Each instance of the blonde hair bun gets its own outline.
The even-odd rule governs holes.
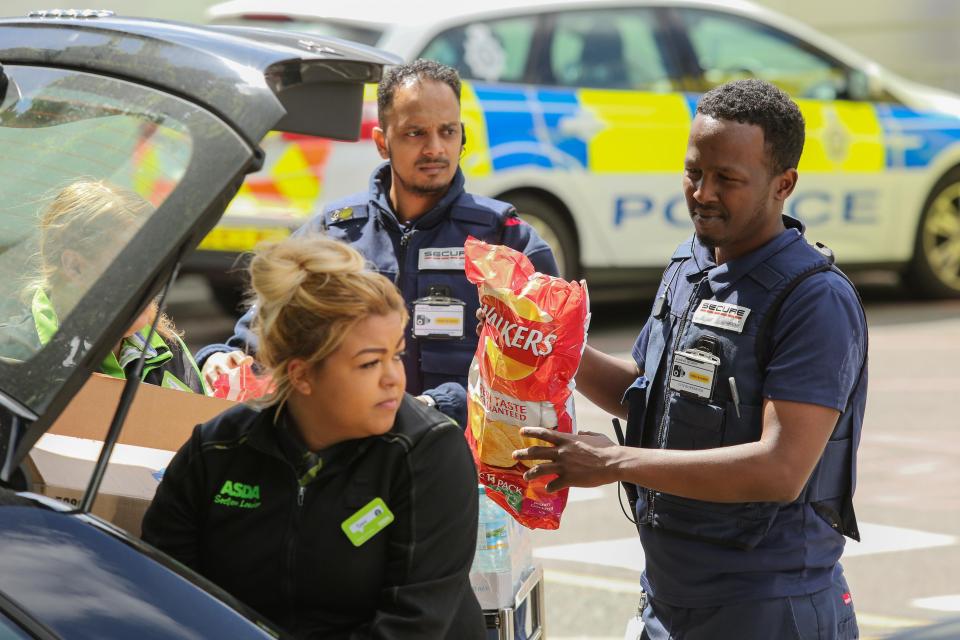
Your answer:
[[[252,327],[259,340],[257,359],[271,370],[277,391],[267,400],[269,404],[285,402],[291,388],[286,377],[286,364],[292,359],[302,359],[313,365],[319,364],[338,348],[347,332],[358,322],[367,316],[399,313],[403,322],[407,322],[407,312],[402,296],[390,280],[368,269],[364,257],[349,245],[323,236],[315,235],[304,237],[292,237],[280,242],[261,245],[256,250],[250,265],[251,286],[257,307]]]

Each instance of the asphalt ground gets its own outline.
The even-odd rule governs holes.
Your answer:
[[[864,288],[870,332],[870,386],[864,433],[859,455],[859,473],[855,504],[862,531],[862,543],[849,542],[843,561],[864,639],[877,639],[906,628],[924,625],[960,612],[960,421],[955,404],[960,396],[960,301],[917,301],[890,287]],[[643,558],[634,527],[621,513],[615,486],[573,491],[559,531],[533,531],[534,554],[545,570],[547,636],[552,640],[622,638],[626,620],[635,611]],[[225,338],[234,322],[211,301],[204,282],[187,276],[174,290],[169,311],[193,348]],[[594,307],[589,343],[607,352],[627,357],[636,334],[650,307],[648,301]],[[577,398],[578,427],[613,435],[609,416],[581,397]]]

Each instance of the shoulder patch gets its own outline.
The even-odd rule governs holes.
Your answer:
[[[331,212],[330,217],[330,221],[334,223],[352,218],[354,211],[352,207],[345,207],[343,208],[337,209]]]
[[[325,225],[336,224],[367,217],[367,210],[369,206],[369,194],[365,192],[359,192],[330,203],[323,210],[321,217]]]
[[[352,204],[354,205],[342,206],[333,208],[327,211],[323,215],[323,221],[326,226],[349,223],[357,220],[366,219],[368,216],[367,206],[363,204]]]

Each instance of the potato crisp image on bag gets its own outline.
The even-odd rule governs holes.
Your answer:
[[[516,461],[511,457],[514,450],[546,442],[521,436],[521,427],[542,427],[574,434],[576,426],[572,390],[584,347],[589,316],[588,292],[579,284],[537,272],[525,254],[506,247],[490,245],[471,237],[465,244],[465,270],[467,278],[477,285],[483,319],[479,344],[469,371],[467,437],[479,470],[480,482],[489,488],[487,494],[528,528],[557,529],[567,500],[568,489],[549,494],[544,487],[553,476],[527,482],[522,475],[536,461]]]

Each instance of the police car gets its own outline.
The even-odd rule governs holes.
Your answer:
[[[916,292],[932,296],[960,296],[960,97],[907,81],[800,23],[746,2],[722,0],[493,0],[470,7],[455,3],[379,2],[318,3],[305,0],[235,0],[211,7],[208,17],[216,23],[257,25],[344,37],[373,44],[408,59],[432,58],[457,68],[466,81],[461,102],[468,141],[462,164],[471,191],[511,202],[553,247],[565,276],[586,276],[594,291],[638,292],[637,286],[657,280],[668,253],[692,231],[679,183],[688,131],[700,93],[723,82],[749,76],[763,77],[788,91],[799,102],[807,123],[807,142],[800,166],[801,179],[786,211],[806,223],[810,239],[830,245],[847,271],[880,269],[904,274]],[[309,216],[326,202],[366,187],[369,172],[379,159],[369,135],[376,122],[375,93],[369,87],[360,144],[278,135],[264,142],[267,160],[263,170],[244,185],[223,225],[204,242],[208,250],[244,250],[246,240],[286,231],[279,226],[257,227],[254,221],[276,214]]]

